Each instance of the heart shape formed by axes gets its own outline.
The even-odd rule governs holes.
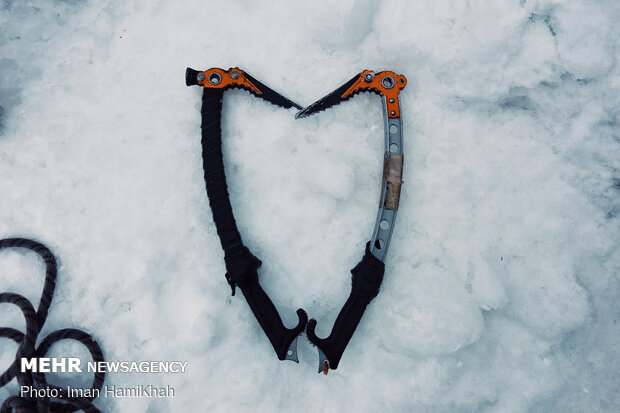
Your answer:
[[[392,234],[399,202],[402,179],[403,158],[402,143],[402,124],[400,116],[399,93],[406,85],[406,78],[391,71],[374,72],[369,70],[363,71],[331,93],[304,108],[281,95],[238,68],[224,70],[216,67],[200,72],[187,67],[186,74],[186,86],[198,85],[204,88],[201,112],[202,118],[202,139],[204,176],[210,205],[219,238],[225,254],[226,276],[234,297],[236,286],[240,288],[257,320],[270,341],[280,360],[291,360],[297,362],[297,338],[305,328],[309,340],[319,349],[319,372],[327,373],[329,369],[336,369],[344,351],[371,300],[378,294],[385,270],[384,263]],[[367,243],[363,258],[352,270],[352,290],[337,318],[328,338],[320,338],[315,334],[316,320],[309,320],[304,309],[297,309],[298,325],[291,329],[285,327],[276,308],[258,282],[258,269],[262,263],[244,245],[236,225],[229,197],[224,168],[222,152],[221,125],[222,100],[224,91],[231,88],[242,88],[256,96],[283,108],[299,108],[296,118],[306,117],[347,100],[356,94],[366,91],[379,94],[383,100],[385,142],[384,165],[378,214],[371,240]]]

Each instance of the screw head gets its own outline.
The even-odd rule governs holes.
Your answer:
[[[196,75],[198,81],[201,82],[205,80],[205,76],[204,73],[198,73],[197,76]]]
[[[240,75],[238,71],[232,71],[231,73],[231,77],[234,79],[238,79]]]
[[[391,115],[395,115],[397,113],[395,111],[391,111],[390,113]]]
[[[395,82],[393,78],[391,76],[387,76],[382,79],[382,84],[386,89],[390,89],[394,87],[395,86]]]
[[[374,74],[370,73],[369,73],[364,76],[364,80],[367,82],[371,82],[374,78]]]
[[[390,98],[389,102],[392,103],[394,103],[395,100],[392,98]]]
[[[214,85],[218,85],[221,81],[222,80],[221,76],[217,73],[212,73],[209,77],[209,82]]]

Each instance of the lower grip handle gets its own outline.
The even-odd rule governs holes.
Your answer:
[[[359,324],[368,305],[378,293],[383,279],[385,267],[383,263],[371,254],[368,242],[364,256],[358,265],[351,270],[352,276],[352,290],[337,318],[330,334],[327,338],[319,338],[315,332],[317,322],[313,319],[308,322],[307,331],[308,338],[319,350],[319,372],[326,372],[329,368],[336,369],[344,351]]]
[[[249,306],[272,345],[280,360],[286,359],[298,362],[296,347],[293,343],[298,336],[305,329],[308,319],[306,312],[302,309],[297,309],[298,323],[294,328],[290,329],[285,327],[279,314],[273,303],[263,289],[258,280],[258,274],[255,272],[249,275],[251,279],[243,285],[239,286]]]
[[[247,247],[243,247],[237,251],[226,254],[225,259],[227,272],[226,277],[232,289],[233,296],[236,286],[240,289],[261,327],[270,341],[280,360],[286,359],[298,362],[296,347],[296,338],[305,328],[308,318],[304,310],[298,308],[297,313],[299,321],[296,327],[289,329],[285,327],[279,314],[273,303],[260,284],[258,278],[258,270],[263,263],[251,253]]]

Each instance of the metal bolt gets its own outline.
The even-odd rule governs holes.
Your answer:
[[[214,85],[218,85],[221,81],[222,80],[221,76],[217,73],[212,73],[209,77],[209,82]]]
[[[394,87],[395,83],[394,79],[391,76],[387,76],[382,79],[382,84],[385,88],[390,89]]]
[[[390,113],[391,115],[395,115],[397,113],[395,111],[391,111]]]
[[[235,71],[232,71],[231,73],[231,77],[234,79],[238,79],[240,75],[239,72]]]
[[[200,83],[201,82],[205,80],[205,76],[204,73],[198,73],[197,75],[197,79]]]
[[[395,100],[392,98],[388,101],[391,103],[394,103]]]
[[[364,76],[364,80],[367,82],[371,82],[374,78],[374,74],[370,73],[369,73]]]

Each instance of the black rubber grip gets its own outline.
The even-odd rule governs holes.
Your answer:
[[[235,222],[229,196],[224,169],[222,149],[221,129],[222,91],[218,89],[212,90],[204,88],[201,112],[202,118],[202,140],[204,177],[209,201],[217,231],[222,247],[226,254],[237,252],[243,248],[243,244]]]
[[[244,246],[233,215],[225,176],[222,151],[221,126],[221,115],[223,90],[204,88],[201,112],[202,118],[202,139],[204,175],[208,197],[218,235],[224,252],[227,272],[226,277],[234,292],[236,285],[240,288],[257,320],[273,346],[280,360],[285,360],[287,351],[292,342],[304,329],[307,323],[307,314],[301,309],[297,310],[299,321],[294,329],[286,329],[275,306],[259,284],[257,271],[262,262]]]
[[[368,242],[363,258],[359,264],[351,270],[352,276],[352,289],[350,294],[335,322],[330,335],[324,339],[317,337],[315,331],[317,322],[313,319],[308,322],[307,331],[308,339],[322,351],[327,358],[330,369],[336,369],[347,345],[351,339],[368,305],[378,294],[384,274],[385,267],[383,263],[371,254]]]

